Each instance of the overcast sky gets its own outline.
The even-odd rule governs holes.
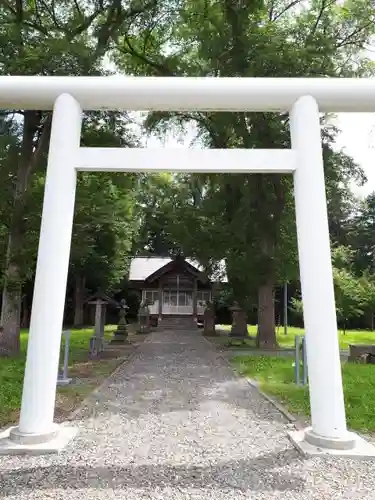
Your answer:
[[[342,132],[337,142],[337,146],[344,149],[346,153],[353,157],[363,168],[369,181],[362,188],[353,190],[361,196],[365,196],[375,190],[375,115],[371,113],[345,113],[338,115],[337,123]]]
[[[375,190],[375,114],[371,113],[343,113],[337,115],[337,123],[338,127],[342,132],[337,141],[337,147],[344,150],[347,154],[353,157],[355,161],[362,166],[368,179],[367,183],[362,188],[353,187],[353,189],[359,196],[364,197]],[[190,129],[182,143],[178,141],[172,136],[162,143],[155,137],[147,139],[147,147],[177,147],[181,148],[189,146],[195,135],[194,129]],[[374,49],[365,51],[365,55],[375,61],[375,47]],[[106,61],[105,66],[113,70],[113,68],[110,62]]]

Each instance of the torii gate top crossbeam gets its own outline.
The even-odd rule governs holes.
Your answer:
[[[208,77],[204,78],[180,77],[132,77],[116,76],[94,77],[2,76],[0,80],[0,109],[27,109],[50,110],[58,96],[64,93],[69,93],[79,102],[83,110],[135,110],[186,111],[198,110],[205,111],[264,111],[285,112],[290,110],[294,102],[301,96],[310,95],[316,99],[321,112],[375,112],[375,78],[220,78]]]

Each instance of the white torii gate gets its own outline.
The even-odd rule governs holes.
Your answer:
[[[148,171],[252,173],[291,173],[294,177],[298,247],[307,347],[312,427],[289,434],[295,444],[304,452],[375,456],[374,448],[357,435],[347,431],[342,383],[330,249],[319,117],[319,112],[375,112],[375,79],[283,78],[181,78],[129,77],[7,77],[0,77],[0,108],[53,110],[53,116],[30,329],[20,418],[19,425],[0,436],[0,453],[53,452],[63,448],[75,434],[75,429],[53,424],[60,345],[73,221],[77,171],[117,171],[131,172]],[[227,150],[80,148],[82,110],[119,110],[172,110],[290,112],[291,149],[257,150],[231,149]]]

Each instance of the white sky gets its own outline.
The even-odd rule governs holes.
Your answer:
[[[353,191],[359,196],[363,198],[375,190],[375,114],[371,113],[342,113],[337,115],[336,123],[341,132],[336,143],[338,149],[342,149],[356,161],[364,170],[368,180],[366,184],[361,187],[353,186]],[[188,147],[196,135],[192,127],[187,133],[183,141],[179,141],[171,135],[166,140],[162,142],[155,137],[148,138],[145,145],[152,148],[167,147],[173,148],[177,147],[181,148]],[[375,50],[366,50],[365,55],[375,61]],[[110,67],[112,64],[107,61],[104,65]]]
[[[337,142],[337,146],[344,149],[347,154],[353,157],[356,162],[361,165],[364,170],[368,180],[366,184],[360,188],[354,188],[354,191],[361,196],[366,196],[375,190],[375,114],[369,113],[344,113],[337,115],[337,125],[342,131]]]
[[[375,114],[371,113],[342,113],[337,115],[336,123],[341,132],[336,142],[337,149],[343,149],[345,153],[351,156],[363,168],[367,178],[367,183],[361,187],[353,186],[353,191],[359,196],[363,198],[375,190]],[[191,141],[194,137],[194,130],[186,136],[184,144],[179,143],[171,136],[163,145],[156,138],[152,138],[147,141],[148,147],[188,147]],[[375,49],[364,51],[364,55],[375,61]]]

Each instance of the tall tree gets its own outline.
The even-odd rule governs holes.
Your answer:
[[[356,250],[355,259],[355,265],[358,275],[361,271],[368,270],[371,274],[375,274],[375,192],[368,195],[365,200],[359,203],[356,211],[348,222],[349,228],[349,241],[352,248]]]
[[[186,1],[180,13],[179,21],[168,27],[162,26],[148,42],[148,50],[142,50],[139,35],[135,41],[127,37],[118,40],[122,54],[118,62],[122,68],[129,70],[133,61],[143,59],[144,65],[132,70],[161,75],[224,76],[356,76],[372,74],[372,65],[361,55],[361,51],[373,34],[374,29],[372,5],[369,1],[335,3],[318,1],[302,2],[263,2],[223,0],[202,2]],[[226,260],[230,282],[242,301],[254,295],[254,288],[258,287],[258,303],[259,343],[265,347],[275,347],[274,308],[274,287],[282,275],[284,280],[295,273],[295,266],[287,264],[283,247],[288,244],[288,263],[296,262],[295,249],[287,235],[294,233],[292,191],[291,180],[282,176],[252,175],[248,176],[214,176],[207,191],[217,208],[217,226],[221,229],[220,244],[225,242],[226,250],[219,245]],[[184,124],[194,122],[197,127],[201,143],[205,146],[218,148],[233,147],[255,148],[289,147],[288,117],[284,115],[256,113],[155,113],[148,119],[148,127],[161,130],[161,122],[173,123],[179,127]],[[349,192],[341,184],[345,171],[356,174],[356,166],[345,156],[332,150],[329,129],[323,133],[328,193],[330,197],[330,211],[336,215],[331,220],[331,227],[337,232],[343,207],[342,199]],[[174,43],[166,43],[165,33]],[[146,40],[148,30],[143,34]]]
[[[166,256],[177,253],[181,250],[181,243],[173,230],[173,225],[176,218],[176,212],[175,207],[178,200],[182,198],[179,184],[171,174],[162,173],[155,175],[144,175],[139,177],[140,180],[138,201],[140,208],[140,230],[135,243],[135,251],[138,253],[148,253],[162,256]]]
[[[0,65],[3,74],[80,74],[95,71],[85,31],[77,20],[76,11],[65,11],[61,16],[62,4],[50,11],[46,2],[42,10],[40,3],[7,2],[0,7],[0,42],[4,49],[0,57]],[[1,322],[4,329],[3,341],[9,351],[17,352],[19,348],[19,336],[22,284],[26,277],[21,266],[20,256],[25,243],[25,206],[32,175],[44,159],[48,143],[51,120],[50,114],[37,111],[19,111],[22,127],[18,159],[15,169],[13,189],[13,204],[9,226],[2,303]],[[64,37],[70,28],[73,32],[78,30],[77,37]]]
[[[72,284],[74,301],[74,325],[79,326],[83,325],[83,308],[86,297],[86,288],[92,291],[99,289],[108,291],[122,280],[127,270],[128,256],[132,246],[135,232],[139,224],[135,201],[138,191],[138,180],[136,174],[105,174],[81,173],[78,179],[72,242],[70,271],[69,280]],[[118,112],[86,114],[83,126],[82,144],[87,147],[134,147],[139,142],[131,129],[131,121],[128,116]]]
[[[0,56],[0,67],[2,74],[23,75],[93,75],[102,73],[101,62],[119,27],[127,20],[138,18],[142,13],[154,8],[157,3],[153,0],[147,3],[96,0],[89,2],[82,0],[68,3],[63,0],[37,0],[33,2],[2,2],[0,6],[0,43],[2,50]],[[21,255],[25,245],[25,209],[27,194],[33,175],[40,165],[44,163],[51,123],[51,114],[38,111],[26,111],[18,110],[22,130],[20,134],[18,155],[13,178],[13,201],[9,224],[2,301],[1,323],[4,329],[3,341],[8,351],[18,352],[19,348],[19,333],[22,285],[27,277],[23,271]]]

